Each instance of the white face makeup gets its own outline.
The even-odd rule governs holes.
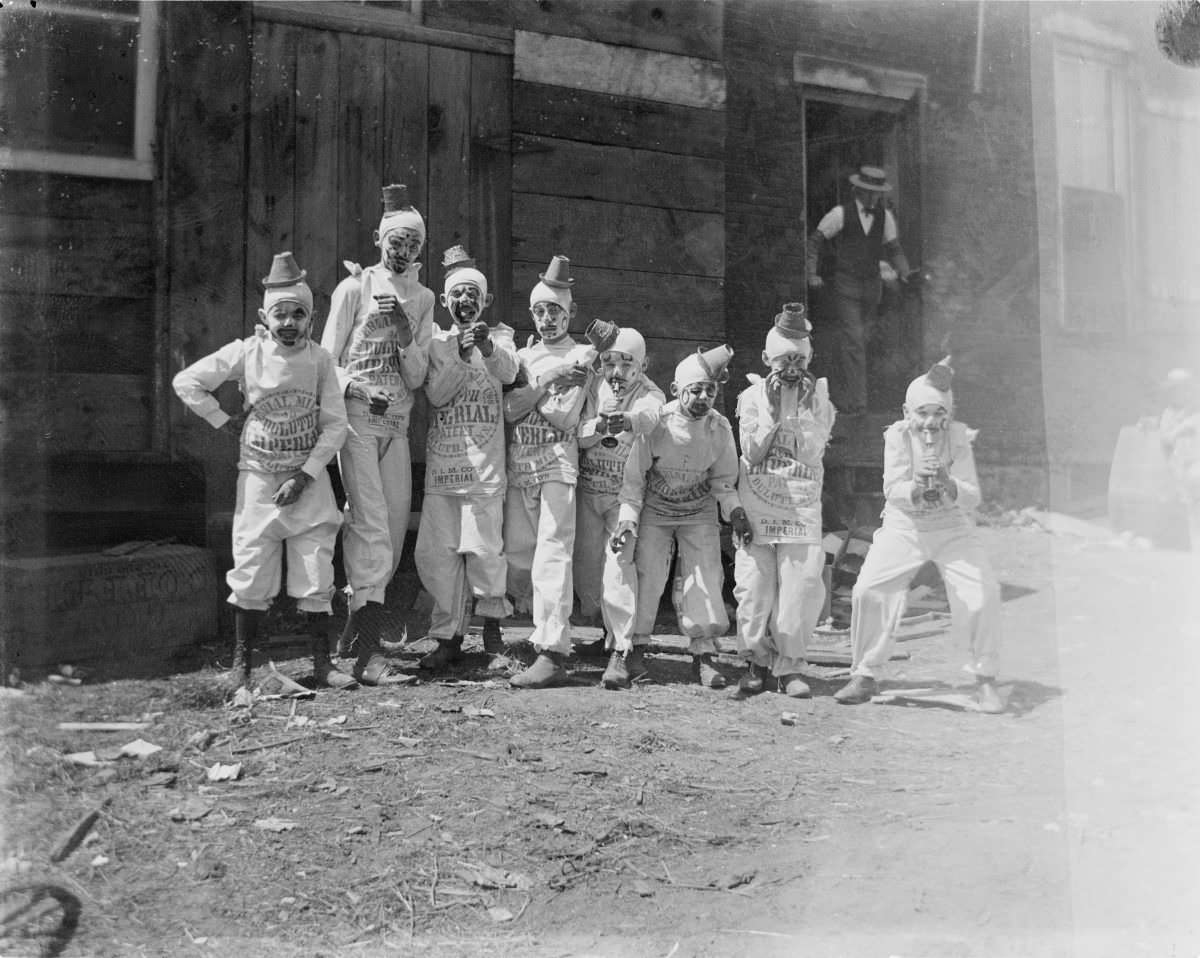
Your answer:
[[[464,283],[451,287],[450,291],[442,297],[444,304],[459,327],[463,328],[472,324],[477,320],[487,305],[484,301],[479,288],[473,283]]]
[[[675,386],[675,391],[678,397],[680,409],[690,418],[695,419],[701,418],[712,408],[717,392],[717,384],[711,380],[704,380],[690,383],[682,387]]]
[[[800,383],[808,366],[808,358],[804,353],[798,351],[788,353],[769,359],[764,355],[764,360],[772,373],[776,373],[785,384],[794,386]]]
[[[284,300],[274,303],[267,312],[260,311],[260,316],[275,342],[288,347],[294,346],[307,337],[311,323],[311,314],[307,307],[297,302]]]
[[[946,429],[950,420],[950,415],[944,406],[931,404],[926,404],[909,411],[909,418],[918,431],[940,431]]]
[[[408,227],[404,227],[388,231],[378,242],[382,253],[381,264],[394,273],[403,273],[417,258],[423,245],[423,240],[420,233]]]
[[[559,303],[546,301],[537,303],[530,307],[530,311],[537,333],[544,343],[553,344],[565,338],[569,334],[570,312]]]
[[[623,391],[633,384],[641,372],[640,364],[636,362],[630,354],[615,350],[609,350],[601,355],[601,374],[615,395],[621,395]]]

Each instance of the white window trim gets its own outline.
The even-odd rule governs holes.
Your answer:
[[[1059,56],[1084,57],[1103,65],[1110,71],[1110,84],[1114,75],[1120,78],[1123,93],[1121,115],[1113,114],[1112,144],[1113,179],[1109,191],[1123,198],[1126,212],[1123,234],[1120,238],[1123,253],[1121,261],[1127,265],[1132,242],[1138,228],[1136,212],[1131,201],[1132,155],[1133,146],[1131,138],[1134,86],[1130,79],[1129,40],[1085,21],[1057,14],[1046,23],[1052,32],[1051,55],[1051,73],[1055,86],[1055,110],[1057,114],[1057,60]],[[1065,209],[1064,191],[1071,184],[1064,184],[1059,163],[1061,146],[1059,125],[1056,116],[1055,127],[1054,175],[1057,193],[1055,198],[1058,242],[1057,272],[1058,290],[1057,328],[1063,333],[1081,335],[1118,335],[1130,333],[1136,325],[1131,307],[1132,286],[1127,266],[1122,277],[1126,300],[1126,313],[1122,325],[1111,329],[1097,330],[1081,328],[1068,321],[1067,310]]]
[[[139,0],[139,33],[134,115],[134,157],[88,155],[53,151],[0,148],[0,168],[117,179],[150,180],[154,178],[154,140],[157,93],[159,8],[155,0]],[[108,19],[133,19],[130,15],[103,13],[64,4],[56,7],[42,8],[49,14],[59,10],[82,16],[102,17]]]

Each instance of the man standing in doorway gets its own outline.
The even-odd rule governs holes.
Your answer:
[[[895,216],[885,207],[883,196],[892,190],[883,168],[864,166],[849,177],[853,199],[828,210],[807,242],[806,272],[809,289],[817,290],[824,286],[824,279],[818,274],[818,264],[823,253],[832,255],[834,263],[832,297],[834,306],[835,326],[831,387],[832,399],[840,414],[847,416],[861,415],[867,411],[866,361],[867,332],[882,297],[880,263],[885,260],[891,263],[902,281],[907,282],[912,272],[900,244]]]

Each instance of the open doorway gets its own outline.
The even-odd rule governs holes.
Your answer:
[[[848,177],[865,164],[885,168],[894,190],[886,196],[886,204],[897,220],[901,243],[913,267],[920,266],[920,201],[915,109],[910,101],[845,94],[834,91],[807,91],[804,98],[806,235],[811,234],[824,214],[836,206],[852,200]],[[869,327],[867,350],[867,407],[870,414],[898,413],[906,384],[921,370],[922,354],[920,287],[905,287],[884,272],[884,297]],[[814,372],[824,377],[832,373],[834,308],[831,299],[832,262],[820,262],[819,270],[827,281],[822,291],[810,291],[808,303],[814,328]]]

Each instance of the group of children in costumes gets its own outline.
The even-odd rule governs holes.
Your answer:
[[[531,291],[529,305],[536,336],[518,350],[511,327],[483,318],[492,299],[487,278],[461,246],[445,251],[441,325],[434,323],[435,295],[417,279],[426,227],[401,186],[388,186],[376,239],[381,261],[349,275],[335,290],[320,346],[310,338],[314,297],[291,253],[275,256],[255,331],[178,372],[173,386],[186,404],[216,427],[238,432],[240,450],[229,601],[235,608],[234,676],[248,684],[255,630],[280,587],[281,552],[287,551],[287,590],[310,620],[315,678],[331,688],[409,681],[385,656],[381,639],[385,590],[399,563],[412,498],[408,435],[414,392],[423,388],[430,407],[424,496],[415,551],[418,574],[433,603],[429,635],[438,645],[420,661],[423,669],[443,670],[460,657],[470,615],[482,616],[485,651],[505,653],[501,622],[518,608],[532,612],[534,658],[509,680],[517,688],[545,688],[565,681],[575,595],[584,616],[601,615],[609,659],[601,684],[623,689],[647,669],[645,655],[674,554],[678,556],[672,593],[680,632],[688,639],[695,680],[712,689],[727,684],[713,657],[730,624],[724,603],[720,521],[733,529],[737,638],[747,666],[737,685],[746,694],[761,692],[772,678],[786,696],[807,697],[806,648],[825,602],[821,509],[822,461],[836,415],[825,382],[808,372],[812,349],[803,305],[785,304],[765,338],[764,370],[736,400],[741,454],[729,420],[715,407],[733,351],[725,345],[686,356],[675,367],[670,400],[646,375],[646,343],[638,331],[596,319],[581,344],[570,333],[577,312],[568,258],[556,255]],[[852,681],[834,697],[847,704],[869,700],[902,613],[906,583],[925,559],[937,562],[945,577],[954,623],[971,652],[984,710],[1003,708],[995,689],[999,595],[969,515],[979,496],[968,430],[954,420],[948,367],[940,365],[908,387],[904,418],[885,434],[884,518],[852,594]],[[355,656],[349,675],[334,664],[329,650],[334,546],[339,525],[351,599],[340,651]],[[222,411],[212,392],[229,380],[241,384],[245,413],[234,418]],[[342,521],[325,467],[337,454],[348,500]]]

